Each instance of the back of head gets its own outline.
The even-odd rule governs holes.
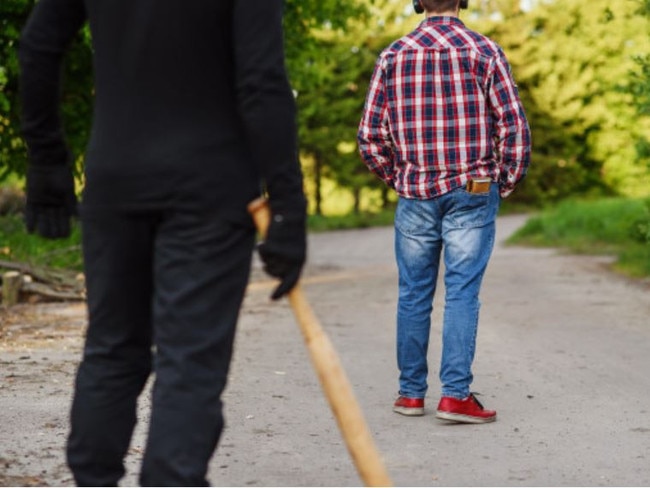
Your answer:
[[[416,13],[424,13],[425,11],[428,13],[442,13],[456,11],[459,9],[464,9],[468,8],[468,0],[413,0],[413,6]]]

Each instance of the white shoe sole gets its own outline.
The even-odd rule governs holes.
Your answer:
[[[423,416],[424,414],[424,408],[411,408],[395,406],[393,409],[393,411],[402,415],[409,416]]]
[[[461,423],[465,423],[478,424],[488,423],[492,422],[496,420],[496,415],[492,417],[488,417],[484,418],[471,416],[460,414],[456,414],[448,412],[441,411],[437,411],[435,416],[440,419]]]

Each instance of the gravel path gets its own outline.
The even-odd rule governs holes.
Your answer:
[[[311,235],[309,263],[303,281],[305,292],[339,354],[395,485],[404,486],[645,486],[650,485],[650,286],[619,277],[607,271],[607,259],[566,255],[553,250],[505,247],[501,241],[524,222],[521,216],[499,217],[498,243],[484,281],[474,386],[487,407],[498,410],[498,422],[480,426],[447,424],[432,416],[438,399],[438,367],[442,305],[436,298],[430,353],[430,386],[425,417],[405,418],[390,410],[398,388],[394,351],[394,323],[397,281],[392,248],[392,228],[382,228]],[[268,299],[272,284],[261,273],[257,260],[242,313],[229,386],[224,396],[227,426],[210,467],[210,479],[216,486],[357,486],[361,483],[319,385],[287,302],[271,303]],[[0,309],[0,486],[64,486],[73,483],[63,456],[72,381],[85,325],[85,312],[82,304],[42,304]],[[136,485],[148,412],[146,391],[141,400],[141,418],[127,461],[128,473],[122,485]]]

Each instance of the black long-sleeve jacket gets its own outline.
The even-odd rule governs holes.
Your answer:
[[[69,43],[86,21],[90,24],[94,54],[95,98],[92,130],[85,157],[84,205],[97,206],[159,207],[172,206],[209,207],[241,214],[247,202],[259,194],[261,182],[265,182],[272,204],[278,208],[304,201],[297,151],[294,98],[285,72],[282,23],[283,0],[38,0],[22,35],[19,49],[23,111],[23,133],[29,149],[31,165],[63,164],[68,160],[58,111],[62,57]]]

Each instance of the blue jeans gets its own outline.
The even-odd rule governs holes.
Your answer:
[[[496,216],[500,203],[497,184],[493,184],[489,192],[471,195],[463,187],[429,200],[399,199],[395,216],[395,251],[399,274],[399,295],[397,317],[397,356],[399,371],[400,395],[413,398],[424,398],[426,394],[428,369],[427,360],[433,302],[440,262],[441,252],[444,248],[445,286],[445,298],[440,375],[442,395],[462,399],[468,396],[473,378],[471,366],[474,358],[479,310],[479,289],[494,245]]]

